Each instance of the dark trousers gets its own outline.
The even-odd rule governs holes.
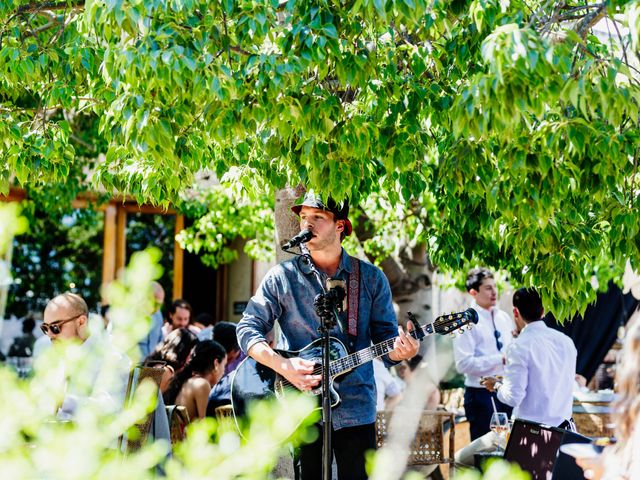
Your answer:
[[[470,425],[470,435],[472,441],[482,436],[490,431],[490,422],[493,411],[493,407],[491,399],[493,399],[499,412],[505,412],[510,417],[513,408],[497,400],[495,392],[490,392],[484,388],[465,387],[464,402],[465,413]]]
[[[365,451],[376,449],[375,434],[375,423],[360,426],[343,428],[338,430],[333,430],[331,440],[333,453],[338,469],[338,480],[367,480],[367,476],[365,468]],[[322,426],[317,423],[318,438],[312,443],[301,446],[298,452],[298,462],[299,480],[322,480],[322,457],[323,443]]]

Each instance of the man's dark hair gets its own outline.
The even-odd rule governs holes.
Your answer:
[[[537,291],[533,288],[520,288],[513,294],[513,306],[519,310],[521,316],[527,323],[538,320],[542,317],[544,311],[541,298]]]
[[[36,323],[34,317],[31,315],[27,315],[23,320],[22,326],[22,330],[23,334],[31,334],[35,327]]]
[[[191,320],[192,312],[192,308],[191,306],[186,300],[182,299],[177,299],[173,301],[169,310],[169,313],[172,314],[176,313],[177,308],[182,308],[187,309],[190,313],[190,318]]]
[[[475,268],[469,271],[467,275],[466,284],[467,293],[468,292],[473,289],[478,291],[481,285],[483,280],[487,278],[494,278],[493,273],[489,270],[483,267],[479,268]]]
[[[195,322],[201,324],[206,327],[207,326],[213,325],[216,323],[214,318],[211,314],[204,312],[200,312],[195,318]]]
[[[227,353],[234,351],[239,349],[236,333],[236,324],[231,322],[220,322],[213,326],[213,339],[224,347]]]

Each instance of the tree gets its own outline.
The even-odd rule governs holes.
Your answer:
[[[251,195],[297,183],[356,203],[376,197],[407,216],[419,211],[420,231],[410,235],[413,244],[427,245],[430,259],[441,268],[456,269],[477,262],[508,269],[519,283],[540,285],[558,317],[565,317],[595,298],[594,278],[602,284],[620,276],[627,257],[636,269],[640,263],[640,235],[635,209],[638,187],[638,59],[639,3],[603,3],[480,0],[425,3],[421,0],[329,2],[163,0],[26,2],[13,0],[0,5],[0,153],[5,190],[11,181],[36,190],[52,183],[65,184],[64,195],[73,196],[84,185],[78,180],[87,167],[94,169],[93,184],[159,203],[173,202],[199,169],[208,169],[221,178],[228,174]],[[594,34],[594,25],[611,30],[603,36]]]

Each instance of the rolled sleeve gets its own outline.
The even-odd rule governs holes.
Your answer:
[[[244,353],[248,354],[249,350],[256,344],[262,342],[266,342],[266,334],[273,329],[275,321],[281,315],[281,307],[277,295],[277,278],[273,275],[268,275],[260,285],[256,293],[250,300],[237,327],[236,332],[239,346]]]

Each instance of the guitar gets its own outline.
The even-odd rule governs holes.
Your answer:
[[[254,401],[276,397],[281,398],[285,396],[287,391],[296,388],[288,380],[262,364],[247,356],[236,369],[231,380],[231,402],[235,419],[241,417],[246,413],[248,404]],[[396,336],[392,338],[350,354],[342,342],[334,337],[330,337],[330,382],[331,404],[334,408],[341,401],[333,385],[335,378],[392,351]],[[453,333],[466,325],[470,326],[478,322],[478,314],[474,309],[470,308],[464,311],[440,316],[433,322],[417,327],[417,330],[410,333],[414,338],[421,339],[436,333],[443,335]],[[300,357],[304,359],[315,361],[314,375],[320,375],[322,371],[322,339],[317,339],[298,351],[276,350],[284,358]],[[318,396],[322,393],[322,381],[318,386],[306,393]]]

